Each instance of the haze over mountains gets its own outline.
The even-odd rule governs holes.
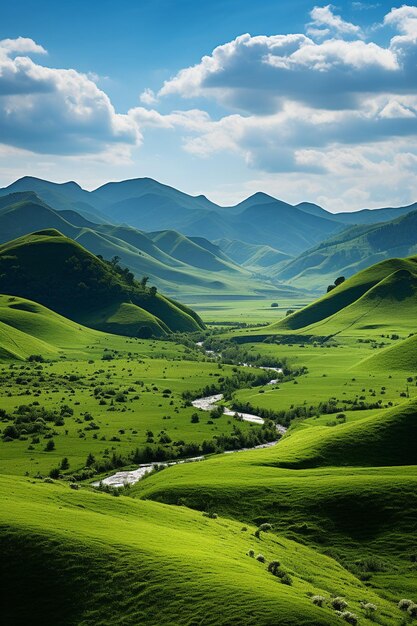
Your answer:
[[[405,207],[376,209],[334,214],[313,203],[303,202],[294,206],[260,192],[247,198],[235,206],[221,207],[203,196],[192,196],[148,178],[144,178],[108,183],[91,192],[83,189],[75,182],[59,184],[31,177],[24,177],[0,190],[0,237],[1,243],[43,228],[54,228],[75,240],[92,252],[108,259],[116,256],[138,276],[146,275],[168,293],[175,294],[180,288],[185,295],[218,293],[236,295],[244,293],[252,296],[292,293],[297,289],[321,292],[339,275],[350,276],[359,270],[392,256],[407,256],[415,253],[417,244],[415,230],[417,203]]]

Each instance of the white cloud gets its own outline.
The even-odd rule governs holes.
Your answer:
[[[157,100],[157,98],[153,90],[149,88],[147,88],[140,94],[139,98],[140,102],[148,106],[156,104]]]
[[[355,106],[362,93],[381,93],[396,87],[407,88],[417,92],[417,83],[401,73],[402,58],[395,51],[372,42],[367,43],[359,39],[352,41],[330,38],[318,44],[304,34],[288,35],[260,36],[255,37],[245,34],[228,43],[214,49],[211,55],[203,57],[199,64],[182,70],[164,84],[159,92],[160,97],[177,95],[184,98],[203,97],[217,101],[224,106],[255,114],[268,114],[276,112],[286,100],[295,100],[311,106],[343,109]]]
[[[14,53],[18,53],[47,54],[47,51],[40,45],[35,42],[29,38],[19,37],[15,39],[6,39],[0,40],[0,54],[2,50],[7,54]]]
[[[334,14],[332,5],[328,5],[323,7],[314,7],[310,14],[312,20],[310,24],[307,25],[307,33],[315,36],[319,35],[324,37],[330,31],[340,35],[353,35],[360,36],[362,33],[361,28],[349,22],[345,21],[339,16]]]
[[[133,145],[140,142],[141,137],[138,127],[129,116],[117,114],[108,96],[95,83],[90,77],[72,69],[54,69],[36,63],[28,56],[20,56],[20,54],[47,53],[42,47],[30,39],[19,38],[15,40],[7,39],[0,42],[0,135],[2,143],[40,153],[59,154],[78,154],[99,152],[107,150],[109,146],[120,143]]]

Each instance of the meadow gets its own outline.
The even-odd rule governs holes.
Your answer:
[[[0,517],[2,549],[7,558],[7,591],[11,600],[4,613],[10,623],[28,623],[29,611],[45,624],[187,624],[333,625],[337,623],[394,625],[412,623],[412,614],[397,607],[401,599],[416,599],[417,525],[416,420],[416,384],[413,337],[409,337],[409,324],[390,318],[386,328],[343,330],[327,340],[288,329],[276,331],[288,319],[287,308],[299,309],[302,300],[271,307],[270,300],[221,301],[201,303],[199,313],[208,327],[193,335],[149,340],[111,335],[70,322],[40,306],[30,314],[10,311],[8,299],[3,302],[1,323],[16,332],[0,363],[1,402],[0,487],[5,504]],[[290,427],[282,439],[270,448],[220,455],[263,437],[267,427],[240,421],[217,410],[211,413],[193,408],[189,399],[215,390],[227,393],[220,404],[257,414]],[[199,463],[185,463],[153,472],[130,488],[97,490],[91,484],[121,469],[135,468],[141,461],[160,461],[197,455],[203,448],[206,459]],[[271,385],[265,371],[256,365],[281,364],[285,372]],[[18,604],[17,592],[24,585],[31,603]]]

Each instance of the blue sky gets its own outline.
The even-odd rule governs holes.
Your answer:
[[[186,0],[98,1],[64,3],[23,1],[3,7],[0,28],[0,185],[29,174],[59,181],[73,179],[90,189],[106,181],[147,175],[192,193],[203,193],[223,204],[233,203],[260,189],[290,202],[315,201],[334,211],[405,203],[417,200],[415,177],[417,166],[417,6],[390,2],[340,2],[332,5],[304,0],[220,1],[203,2]]]

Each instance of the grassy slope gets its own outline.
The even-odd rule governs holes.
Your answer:
[[[356,274],[331,291],[304,308],[262,330],[257,334],[285,333],[299,331],[305,334],[330,335],[343,331],[359,329],[368,330],[373,327],[402,327],[408,323],[409,328],[413,328],[413,312],[415,308],[417,277],[417,256],[404,259],[388,259]]]
[[[378,262],[391,257],[402,257],[410,256],[416,253],[417,247],[416,227],[417,223],[417,210],[386,223],[368,226],[357,226],[350,228],[342,233],[332,237],[311,250],[304,253],[289,263],[276,276],[281,280],[289,280],[297,286],[306,287],[321,287],[325,284],[332,283],[335,277],[341,275],[350,276],[356,272]]]
[[[31,298],[75,320],[100,329],[110,329],[121,334],[137,334],[141,326],[148,326],[156,336],[165,334],[167,328],[174,331],[192,331],[202,327],[202,323],[192,311],[165,298],[159,294],[152,296],[142,290],[136,285],[128,285],[104,263],[92,255],[74,241],[53,230],[48,230],[22,237],[16,240],[0,246],[0,289],[4,292]]]
[[[331,609],[314,607],[307,594],[342,594],[349,598],[351,609],[359,613],[359,601],[365,598],[378,604],[383,616],[381,623],[390,624],[398,615],[388,602],[383,601],[332,560],[282,537],[265,536],[259,541],[251,535],[252,528],[242,533],[241,524],[223,519],[211,520],[184,508],[84,492],[73,492],[67,487],[35,483],[23,479],[1,478],[2,500],[8,504],[0,514],[3,530],[1,536],[2,552],[6,555],[3,588],[8,600],[3,607],[7,623],[38,622],[45,624],[138,624],[239,624],[297,626],[327,626],[336,623]],[[294,580],[292,588],[281,584],[266,570],[266,566],[245,555],[251,547],[263,552],[268,560],[279,558]],[[25,603],[20,602],[21,588],[25,589]],[[360,623],[370,623],[364,617]]]
[[[359,366],[361,369],[382,371],[403,370],[411,373],[415,371],[417,367],[417,336],[412,336],[402,341],[398,344],[391,346],[380,352],[364,360]]]

